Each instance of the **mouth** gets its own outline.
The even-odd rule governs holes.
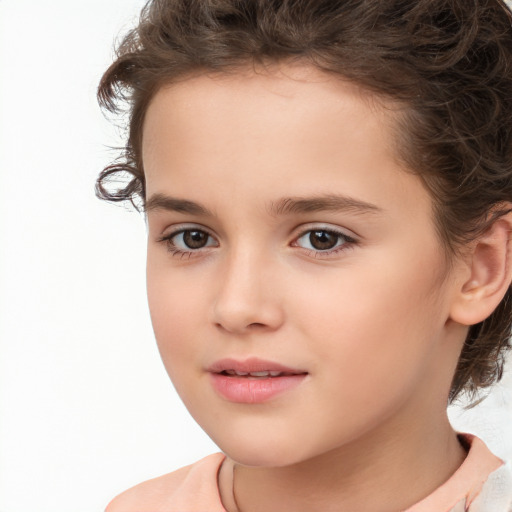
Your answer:
[[[208,372],[235,377],[254,378],[272,378],[285,376],[307,374],[308,372],[302,369],[289,367],[276,362],[261,359],[253,357],[243,360],[239,360],[231,358],[220,359],[207,368]]]
[[[276,371],[269,370],[267,371],[259,371],[245,372],[231,369],[223,371],[219,374],[234,377],[253,379],[264,379],[295,375],[299,375],[299,373]]]
[[[219,395],[230,402],[252,404],[266,402],[282,394],[293,390],[307,378],[308,372],[301,369],[290,368],[274,362],[253,358],[242,361],[231,359],[224,359],[216,362],[207,369],[210,374],[212,386]]]

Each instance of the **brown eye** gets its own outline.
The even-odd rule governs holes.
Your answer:
[[[291,245],[300,247],[319,254],[324,253],[328,255],[357,244],[356,240],[350,236],[342,232],[332,229],[310,229],[302,233],[302,235]]]
[[[193,229],[183,229],[162,238],[161,240],[166,242],[168,250],[174,254],[181,253],[179,254],[198,252],[202,249],[213,247],[218,247],[218,243],[213,236],[204,230],[191,228]]]
[[[199,249],[205,247],[207,244],[209,236],[208,234],[202,231],[196,230],[187,230],[183,232],[183,242],[188,248],[193,249]]]
[[[310,232],[309,237],[309,242],[314,249],[322,251],[323,250],[328,250],[334,248],[338,243],[340,238],[340,234],[322,230],[316,230]]]

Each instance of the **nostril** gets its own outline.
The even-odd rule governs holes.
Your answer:
[[[216,322],[215,327],[222,330],[226,330],[232,332],[243,330],[249,331],[252,330],[261,330],[267,327],[265,323],[255,322],[247,324],[243,327],[228,326],[220,322]]]
[[[264,324],[262,323],[252,323],[247,326],[250,328],[257,328],[264,327]]]

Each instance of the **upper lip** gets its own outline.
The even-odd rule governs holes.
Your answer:
[[[247,359],[241,360],[230,358],[225,358],[217,361],[210,365],[206,370],[212,373],[221,373],[228,370],[232,370],[245,373],[269,371],[293,374],[303,374],[307,373],[305,370],[288,367],[278,363],[257,358],[253,357]]]

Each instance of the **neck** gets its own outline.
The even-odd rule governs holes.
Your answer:
[[[311,512],[321,510],[327,512],[343,510],[364,510],[368,512],[386,512],[406,509],[430,494],[450,477],[462,463],[466,455],[445,415],[442,424],[437,417],[434,427],[424,424],[404,432],[394,424],[386,437],[382,432],[371,433],[354,443],[290,466],[280,467],[249,467],[232,463],[232,484],[221,493],[227,512]]]

